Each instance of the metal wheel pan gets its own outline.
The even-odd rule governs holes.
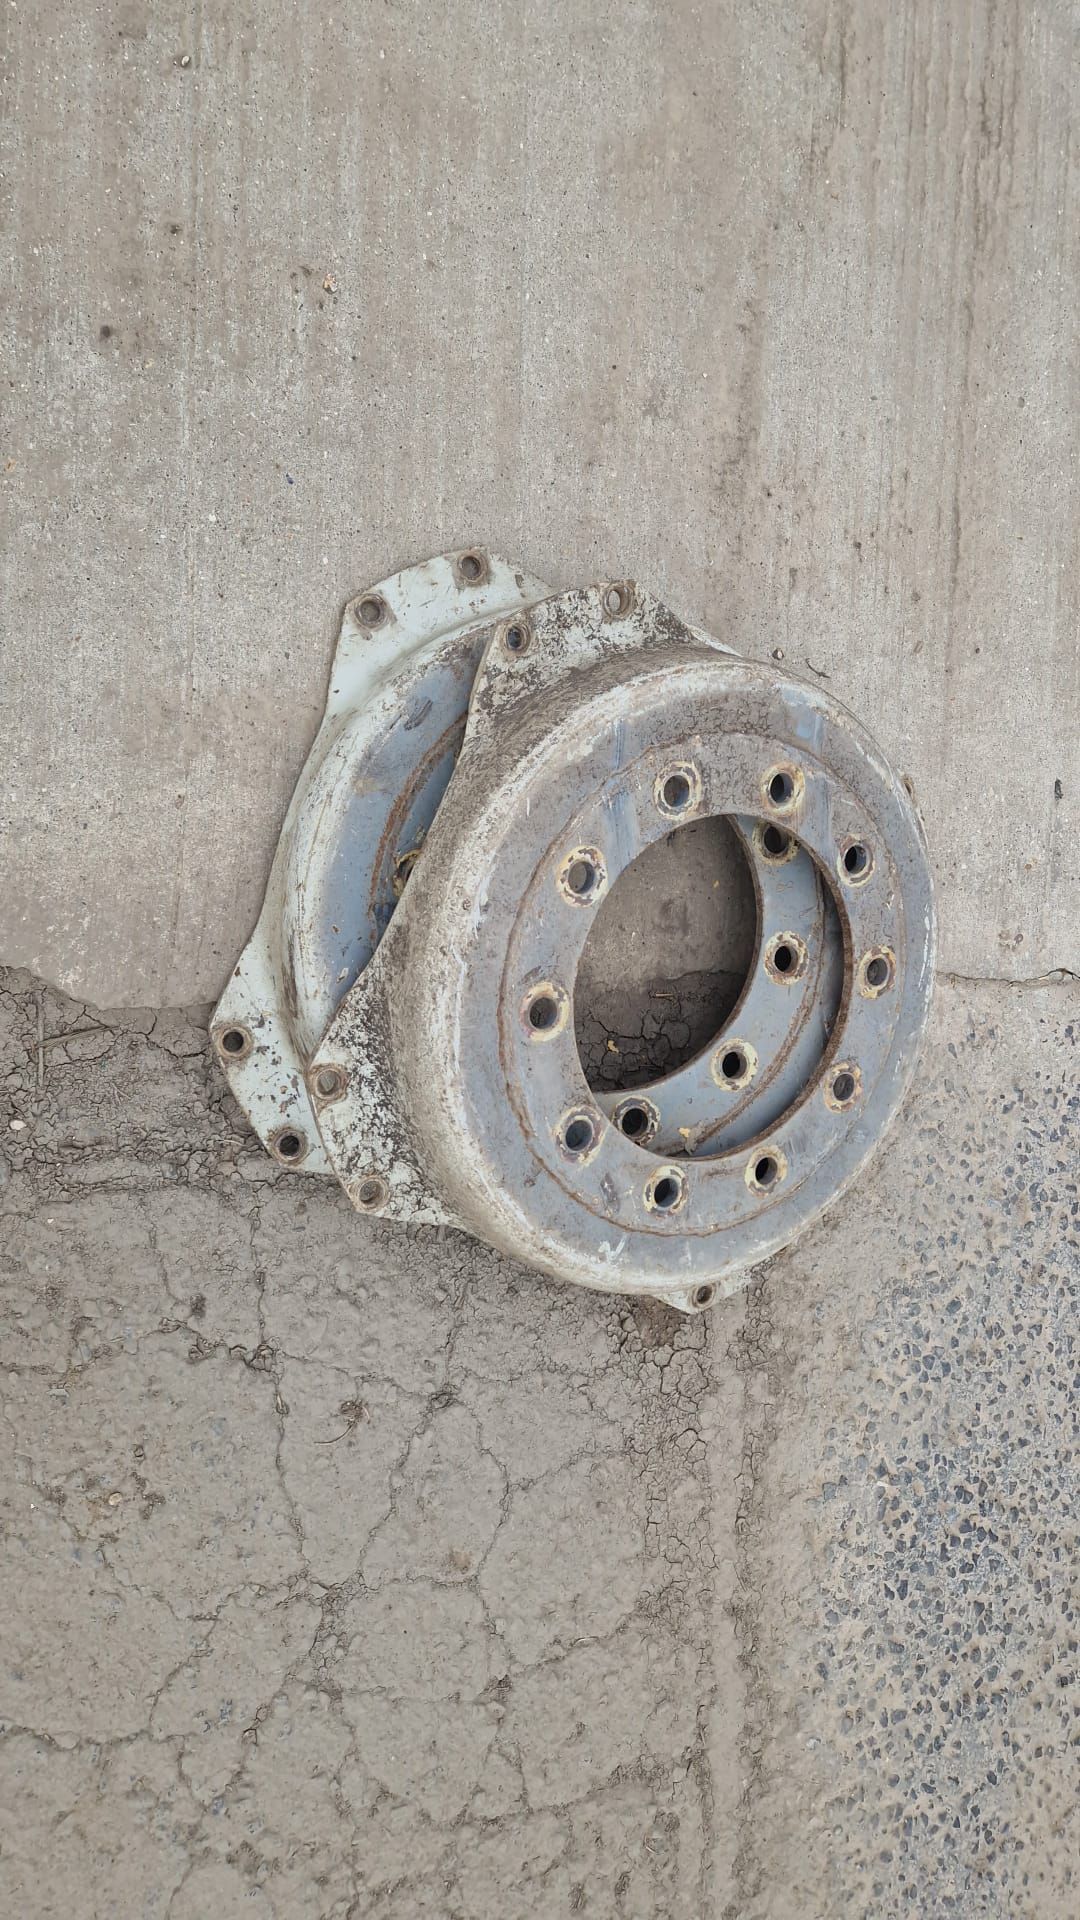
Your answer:
[[[371,964],[342,1002],[309,1069],[336,1077],[340,1093],[317,1110],[328,1159],[357,1206],[392,1217],[457,1223],[539,1270],[607,1289],[653,1294],[691,1310],[738,1284],[749,1266],[790,1241],[853,1179],[883,1136],[913,1071],[930,995],[934,941],[931,889],[921,830],[903,786],[853,717],[818,688],[727,653],[626,582],[556,596],[530,608],[528,649],[513,654],[493,629],[474,688],[462,752],[412,881]],[[714,1152],[662,1157],[624,1137],[587,1088],[572,1035],[572,978],[590,918],[557,885],[566,856],[580,846],[599,849],[609,884],[636,853],[671,826],[656,797],[670,767],[693,768],[692,818],[713,812],[780,824],[795,837],[831,889],[843,936],[843,986],[829,1043],[806,1085],[761,1136]],[[567,1121],[579,1116],[594,1128],[585,1152],[567,1151]],[[868,849],[866,872],[845,871],[849,849]],[[539,1029],[530,1011],[539,995],[555,1008]]]
[[[454,768],[464,731],[471,689],[493,618],[527,646],[527,627],[514,621],[549,590],[519,567],[476,547],[413,566],[354,595],[344,614],[324,718],[288,811],[258,925],[216,1009],[211,1031],[228,1083],[269,1152],[293,1169],[330,1175],[305,1074],[312,1053],[342,997],[366,967],[396,908]],[[747,820],[741,834],[754,879],[762,925],[803,929],[810,959],[806,976],[788,992],[784,1014],[766,1023],[749,1085],[718,1087],[706,1068],[658,1083],[657,1135],[679,1149],[688,1130],[719,1140],[756,1131],[759,1116],[779,1112],[824,1040],[821,996],[811,989],[823,969],[836,968],[835,937],[826,944],[820,887],[808,858],[792,846],[793,858],[771,859]]]

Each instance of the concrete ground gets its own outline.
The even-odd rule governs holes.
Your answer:
[[[693,1318],[550,1285],[452,1233],[403,1232],[356,1217],[333,1185],[282,1172],[254,1144],[207,1056],[200,1013],[101,1014],[8,973],[0,1003],[7,1081],[2,1253],[5,1416],[0,1911],[33,1916],[544,1916],[801,1920],[854,1914],[1069,1919],[1075,1914],[1075,1320],[1080,1241],[1080,987],[940,986],[920,1084],[890,1145],[855,1192],[807,1239],[710,1316]]]
[[[220,6],[212,0],[41,0],[3,12],[5,405],[1,417],[0,1297],[5,1461],[0,1477],[0,1912],[33,1920],[597,1916],[602,1920],[1071,1920],[1076,1911],[1075,1333],[1080,1257],[1080,718],[1075,5],[647,0]],[[258,1149],[206,1052],[205,1016],[256,915],[283,808],[320,712],[342,601],[367,580],[464,541],[486,541],[557,585],[632,573],[734,646],[820,679],[867,721],[913,784],[930,833],[943,936],[932,1027],[917,1081],[888,1147],[834,1213],[731,1300],[697,1320],[550,1285],[453,1233],[403,1232],[354,1216],[332,1185],[279,1169]],[[635,1074],[692,1039],[740,972],[746,909],[706,832],[613,909],[579,1012],[584,1051],[615,1032]],[[641,1028],[650,986],[670,977],[680,993],[668,1031]]]

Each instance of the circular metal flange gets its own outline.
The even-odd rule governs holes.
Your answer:
[[[345,1093],[318,1114],[328,1158],[356,1204],[390,1217],[452,1221],[540,1270],[598,1288],[656,1295],[690,1311],[739,1283],[749,1266],[791,1241],[850,1182],[883,1135],[912,1073],[930,998],[934,937],[931,889],[921,830],[904,788],[850,714],[818,689],[728,653],[623,582],[609,585],[557,596],[530,609],[528,650],[514,655],[493,635],[477,678],[459,765],[427,839],[423,863],[370,967],[340,1006],[312,1063],[345,1076]],[[725,1144],[714,1127],[672,1153],[664,1084],[622,1096],[656,1116],[635,1139],[586,1085],[573,1034],[572,986],[592,914],[559,882],[573,856],[593,849],[609,887],[637,853],[668,831],[680,800],[697,814],[738,816],[744,835],[787,835],[829,887],[842,941],[843,975],[830,1032],[803,1082],[753,1135]],[[794,993],[811,969],[810,942],[796,924],[770,931],[748,992]],[[744,1059],[709,1063],[713,1097],[735,1093],[759,1041],[739,1029]],[[702,1059],[680,1070],[689,1096]],[[867,861],[844,865],[849,846],[866,849]]]
[[[311,1056],[336,1006],[369,962],[404,890],[453,770],[464,732],[470,692],[492,620],[526,633],[528,605],[549,592],[547,586],[496,556],[474,547],[411,567],[355,595],[345,610],[331,675],[326,712],[290,804],[258,923],[214,1012],[210,1035],[230,1087],[267,1149],[284,1166],[327,1175],[332,1171],[319,1135],[316,1113],[343,1096],[345,1076],[310,1073]]]
[[[825,1051],[839,1007],[843,983],[843,947],[839,921],[828,890],[811,857],[790,834],[778,834],[763,849],[761,823],[736,814],[731,823],[748,859],[757,899],[756,955],[734,1009],[704,1050],[676,1070],[633,1092],[598,1090],[593,1097],[624,1134],[631,1120],[631,1137],[659,1152],[704,1155],[750,1139],[774,1123],[799,1093]],[[647,1094],[650,1111],[645,1129],[639,1123],[640,1098]],[[657,784],[660,790],[669,778],[665,773]]]

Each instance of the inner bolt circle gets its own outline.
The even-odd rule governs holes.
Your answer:
[[[665,1165],[649,1179],[645,1189],[645,1203],[651,1210],[663,1213],[673,1212],[684,1204],[687,1194],[687,1181],[680,1169]]]
[[[787,1173],[787,1158],[777,1144],[771,1144],[753,1151],[745,1167],[745,1183],[752,1192],[762,1194],[770,1192],[784,1181]]]
[[[775,934],[767,943],[764,959],[765,969],[770,978],[781,984],[790,984],[801,978],[805,972],[809,958],[807,946],[800,936],[790,932]]]
[[[547,980],[540,983],[527,992],[522,1003],[522,1017],[526,1032],[532,1040],[543,1040],[561,1032],[566,1024],[569,1008],[569,997],[563,988]]]
[[[630,1096],[617,1107],[613,1116],[615,1124],[625,1137],[636,1144],[643,1145],[652,1138],[659,1124],[659,1115],[652,1102],[641,1096]]]

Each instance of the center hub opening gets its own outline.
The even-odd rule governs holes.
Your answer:
[[[734,1008],[754,961],[757,942],[757,903],[752,873],[730,821],[717,817],[687,823],[648,848],[622,872],[598,908],[579,965],[574,989],[575,1035],[588,1086],[598,1091],[639,1087],[681,1066],[710,1044]]]

